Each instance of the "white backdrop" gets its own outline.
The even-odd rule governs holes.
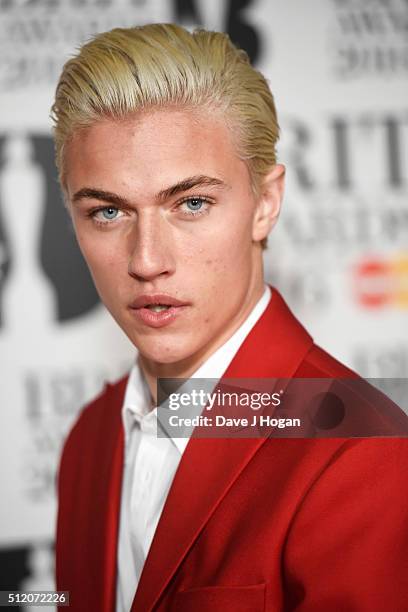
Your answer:
[[[155,21],[175,21],[191,28],[198,25],[228,31],[233,40],[248,50],[257,67],[266,74],[276,98],[282,133],[278,159],[287,165],[287,190],[282,214],[264,258],[267,278],[275,283],[318,343],[366,377],[406,377],[408,372],[408,218],[407,197],[408,125],[408,4],[402,0],[227,1],[217,0],[0,0],[0,462],[1,476],[0,531],[0,572],[9,582],[2,588],[35,588],[50,581],[51,551],[55,519],[55,472],[61,442],[81,406],[101,388],[105,379],[114,380],[128,369],[135,351],[100,304],[79,253],[59,195],[53,158],[49,111],[61,65],[81,42],[97,31]]]

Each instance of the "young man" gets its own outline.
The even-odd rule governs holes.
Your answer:
[[[284,186],[284,169],[275,156],[278,127],[273,98],[264,77],[251,67],[244,52],[234,47],[225,34],[201,31],[191,34],[176,25],[153,25],[104,33],[88,43],[64,66],[53,107],[57,160],[64,197],[81,248],[102,300],[140,354],[128,377],[106,388],[82,413],[66,442],[60,466],[57,544],[57,586],[70,592],[71,610],[113,611],[215,611],[298,610],[303,612],[407,610],[406,582],[408,565],[407,500],[404,471],[408,450],[405,439],[294,438],[158,438],[154,427],[157,378],[353,378],[357,376],[318,347],[290,311],[276,289],[264,285],[262,255],[268,234],[278,218]]]

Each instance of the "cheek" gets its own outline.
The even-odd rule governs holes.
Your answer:
[[[117,268],[122,258],[119,251],[112,242],[107,235],[95,234],[94,233],[78,232],[77,235],[78,243],[82,253],[89,266],[94,270],[111,268]]]
[[[120,255],[100,240],[92,240],[88,235],[85,240],[78,240],[81,251],[87,264],[95,284],[99,292],[105,298],[110,294],[118,291],[118,279],[127,276],[127,266]]]
[[[203,291],[203,295],[208,295],[207,305],[210,310],[222,311],[223,305],[227,305],[229,301],[229,296],[234,295],[234,292],[229,290],[233,287],[235,287],[242,277],[242,267],[241,262],[237,261],[234,253],[230,253],[228,248],[224,248],[222,253],[218,257],[215,253],[204,259],[200,275],[202,280],[200,284]]]
[[[251,242],[236,235],[232,239],[223,241],[215,247],[208,249],[204,260],[205,274],[214,279],[214,276],[221,283],[227,282],[231,276],[241,275],[241,271],[251,262]]]

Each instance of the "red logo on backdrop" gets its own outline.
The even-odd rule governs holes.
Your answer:
[[[408,255],[403,254],[389,258],[383,257],[366,258],[355,266],[353,270],[353,291],[356,301],[363,306],[369,308],[395,307],[404,308],[408,308]]]

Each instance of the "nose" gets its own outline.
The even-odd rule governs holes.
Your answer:
[[[174,259],[171,246],[171,241],[170,228],[165,226],[165,221],[160,218],[160,214],[155,214],[155,211],[145,211],[147,214],[140,213],[131,239],[130,252],[128,271],[129,275],[139,280],[150,281],[162,275],[168,275],[174,272]]]

